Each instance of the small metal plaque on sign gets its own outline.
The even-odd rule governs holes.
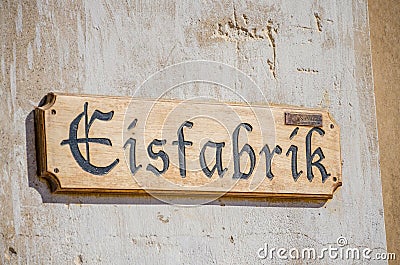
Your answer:
[[[310,113],[301,113],[285,112],[285,124],[288,125],[305,126],[322,127],[322,114]]]

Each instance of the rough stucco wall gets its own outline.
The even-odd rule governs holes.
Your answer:
[[[375,92],[376,98],[379,134],[380,162],[382,178],[383,194],[383,198],[385,210],[385,220],[388,251],[400,254],[400,247],[399,243],[400,233],[400,210],[399,206],[400,196],[398,189],[400,185],[400,164],[398,161],[400,146],[398,139],[400,138],[400,125],[399,121],[400,113],[400,109],[399,105],[400,99],[400,69],[399,65],[400,57],[400,48],[399,44],[400,28],[400,21],[398,17],[400,10],[400,5],[398,1],[393,0],[377,1],[371,0],[369,3],[369,11],[371,34],[371,39]]]
[[[146,1],[72,1],[31,1],[0,1],[1,105],[1,129],[0,220],[0,263],[65,264],[124,264],[128,262],[146,264],[199,264],[220,263],[250,264],[259,263],[256,251],[266,243],[278,247],[314,247],[320,249],[336,242],[337,236],[346,236],[351,246],[367,246],[380,252],[386,249],[379,169],[375,109],[370,63],[369,37],[366,1],[267,1],[261,4],[256,1],[230,1],[199,3],[164,1],[151,3]],[[170,64],[192,59],[209,59],[235,66],[249,75],[262,88],[269,102],[328,108],[341,127],[341,138],[344,186],[335,193],[334,199],[323,205],[306,202],[258,201],[225,199],[200,207],[183,207],[166,205],[147,197],[141,198],[50,195],[46,184],[36,179],[31,110],[47,92],[52,90],[78,93],[116,95],[131,95],[136,87],[152,73]],[[185,98],[198,95],[199,91],[177,91],[174,97]],[[232,100],[231,95],[216,93],[215,98],[225,101]],[[257,101],[255,92],[241,89],[242,94]],[[262,38],[242,32],[254,27]],[[196,204],[196,199],[184,198],[182,203]],[[152,91],[144,91],[142,96],[152,97]],[[229,26],[228,20],[236,21],[233,26]]]

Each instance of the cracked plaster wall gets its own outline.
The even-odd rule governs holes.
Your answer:
[[[257,250],[266,243],[275,247],[313,247],[320,249],[336,242],[337,236],[346,236],[351,246],[367,246],[377,251],[384,251],[386,247],[384,227],[374,96],[372,82],[367,5],[365,0],[315,1],[220,1],[216,2],[166,1],[17,1],[0,0],[0,7],[0,94],[1,125],[0,194],[0,264],[158,264],[249,264],[266,263],[257,259]],[[307,202],[262,201],[223,199],[201,207],[181,207],[162,204],[151,198],[49,195],[47,186],[35,176],[32,117],[30,113],[48,91],[112,95],[131,95],[136,87],[154,72],[174,63],[195,59],[214,60],[234,66],[246,73],[261,87],[269,102],[302,106],[327,108],[341,127],[341,142],[343,165],[343,185],[326,204],[318,205]],[[204,93],[198,90],[182,89],[166,96],[184,99]],[[232,101],[233,96],[217,89],[206,92],[217,100]],[[256,93],[238,85],[237,92],[257,103]],[[152,91],[143,91],[139,96],[153,97]],[[195,199],[186,198],[186,202],[196,203]],[[326,264],[343,262],[328,260]],[[278,259],[271,263],[282,264]]]

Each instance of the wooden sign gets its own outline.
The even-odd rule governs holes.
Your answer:
[[[114,192],[191,195],[232,195],[256,197],[300,197],[320,199],[330,199],[337,187],[341,185],[341,161],[339,135],[339,128],[326,111],[285,106],[273,106],[169,100],[150,100],[135,98],[55,94],[50,92],[35,112],[38,170],[40,175],[50,182],[54,192]]]

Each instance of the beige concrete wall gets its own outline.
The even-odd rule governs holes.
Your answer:
[[[380,160],[383,191],[385,218],[387,241],[389,251],[396,252],[400,260],[400,168],[400,117],[400,26],[400,2],[396,0],[369,0],[369,7],[370,27],[375,93],[376,99],[379,135]]]
[[[0,264],[248,264],[271,263],[257,258],[257,250],[267,244],[271,247],[322,248],[335,245],[339,236],[346,236],[350,247],[368,247],[377,252],[385,252],[386,246],[378,155],[378,147],[371,65],[367,4],[366,0],[304,1],[273,0],[267,1],[179,1],[63,1],[59,0],[13,1],[0,0],[0,140]],[[32,111],[46,93],[53,90],[62,92],[127,96],[132,95],[138,85],[154,72],[172,64],[195,59],[213,60],[234,66],[250,76],[259,86],[269,102],[302,106],[327,108],[340,126],[343,169],[343,187],[337,190],[333,199],[323,204],[306,201],[281,201],[238,199],[222,199],[207,205],[197,206],[194,198],[184,198],[183,202],[195,207],[186,207],[165,204],[149,197],[141,198],[121,196],[56,195],[50,193],[46,184],[35,176],[35,153]],[[219,90],[182,89],[167,96],[184,99],[204,95],[223,101],[234,101],[236,95]],[[259,92],[251,90],[238,83],[234,89],[251,102],[260,102]],[[308,264],[343,264],[343,260],[307,260]],[[155,90],[145,90],[139,96],[156,98]],[[282,264],[282,260],[273,260],[271,264]],[[348,263],[364,264],[363,260]],[[289,261],[300,264],[305,261]]]

